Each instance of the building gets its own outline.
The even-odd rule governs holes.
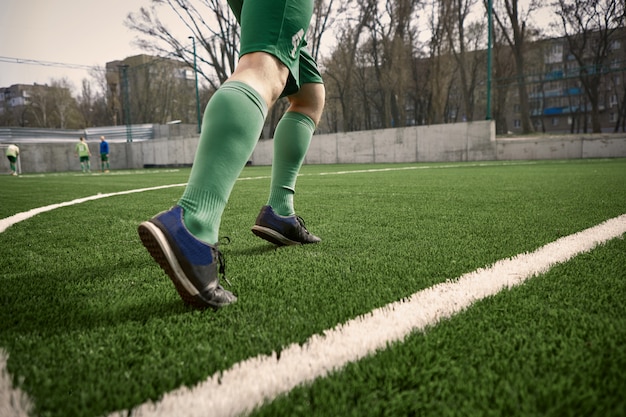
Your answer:
[[[106,74],[108,101],[111,112],[114,116],[113,124],[124,124],[155,123],[164,124],[179,120],[185,123],[193,123],[196,118],[195,108],[195,76],[192,68],[182,61],[158,57],[142,54],[106,63]]]
[[[571,39],[564,37],[544,39],[527,44],[524,58],[526,62],[524,80],[529,103],[530,119],[533,128],[536,132],[551,133],[589,133],[593,131],[594,113],[601,132],[626,131],[626,28],[615,30],[606,43],[607,48],[601,48],[601,33],[589,33],[584,43],[575,37]],[[521,106],[516,74],[509,72],[506,76],[494,75],[494,100],[497,111],[496,118],[498,132],[522,133]],[[509,62],[514,59],[509,51]]]
[[[594,105],[595,99],[598,122],[603,132],[613,132],[618,123],[623,120],[625,114],[624,101],[626,96],[625,82],[626,78],[626,31],[622,30],[608,42],[607,54],[599,55],[592,47],[598,43],[592,39],[583,51],[572,51],[567,38],[556,38],[539,42],[543,59],[541,72],[529,73],[527,77],[527,88],[531,110],[531,120],[536,131],[543,132],[551,132],[572,133],[592,130]],[[514,122],[513,129],[519,128],[519,121],[515,113],[515,100],[513,102],[511,117]],[[575,56],[576,54],[583,59],[582,65]]]
[[[28,84],[15,84],[9,87],[0,87],[0,126],[39,127],[64,128],[60,119],[66,116],[59,109],[62,103],[67,103],[71,98],[71,93],[68,87],[56,86],[52,86],[37,84],[32,85]],[[65,106],[64,108],[68,109],[72,106]]]

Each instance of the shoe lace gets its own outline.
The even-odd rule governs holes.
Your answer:
[[[227,282],[230,287],[232,287],[231,283],[226,276],[226,261],[222,253],[218,248],[220,242],[215,245],[217,253],[218,269],[219,275]],[[226,242],[220,244],[226,245],[230,244],[230,238],[226,236],[221,239]]]
[[[296,215],[296,218],[299,223],[304,231],[307,233],[309,233],[309,232],[306,228],[304,220],[300,216]]]

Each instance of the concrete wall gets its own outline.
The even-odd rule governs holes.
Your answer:
[[[196,136],[195,138],[180,138],[175,140],[159,139],[134,144],[130,147],[133,153],[132,164],[132,168],[138,168],[160,166],[191,166],[199,140]]]
[[[496,142],[498,160],[521,160],[560,159],[626,157],[626,134],[597,134],[595,135],[579,135],[545,136],[533,138],[513,138],[499,139]]]
[[[540,136],[528,138],[495,138],[495,123],[491,121],[414,127],[322,135],[315,135],[305,160],[305,164],[445,162],[496,160],[522,160],[626,157],[626,134],[599,135]],[[111,169],[136,169],[161,166],[191,166],[198,143],[198,137],[173,137],[167,139],[157,139],[128,143],[124,142],[110,143],[110,157]],[[80,163],[74,155],[75,142],[57,143],[20,143],[22,172],[26,173],[41,172],[80,171]],[[268,165],[272,162],[273,140],[263,140],[258,143],[251,157],[253,165]],[[99,141],[89,141],[92,154],[92,171],[99,170]],[[4,158],[7,171],[9,162]]]
[[[384,163],[491,160],[495,159],[495,123],[487,121],[479,122],[424,126],[322,135],[314,136],[305,160],[305,164],[366,163]],[[254,165],[270,165],[272,158],[273,140],[264,140],[258,144],[251,158]]]

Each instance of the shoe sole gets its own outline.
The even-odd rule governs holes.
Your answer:
[[[301,245],[301,242],[291,240],[287,238],[281,234],[272,229],[258,225],[254,225],[251,229],[254,234],[259,237],[269,242],[279,246],[297,245]]]
[[[217,310],[218,306],[209,305],[199,299],[199,292],[186,276],[170,246],[164,233],[155,225],[148,221],[140,224],[138,231],[141,241],[152,257],[165,272],[173,283],[178,293],[184,302],[196,308],[205,309],[209,307]]]

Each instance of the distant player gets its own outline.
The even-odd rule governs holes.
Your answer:
[[[11,174],[10,175],[16,176],[18,175],[16,167],[16,164],[17,158],[19,154],[19,150],[18,146],[17,146],[13,144],[9,145],[6,151],[6,155],[9,161],[10,165]]]
[[[88,145],[85,141],[84,137],[80,137],[79,143],[76,144],[75,149],[75,156],[79,157],[81,169],[83,173],[87,172],[91,172],[90,165],[90,158],[91,154]]]
[[[101,171],[105,173],[106,173],[110,172],[109,155],[109,145],[104,136],[100,136],[100,149],[101,167]]]

